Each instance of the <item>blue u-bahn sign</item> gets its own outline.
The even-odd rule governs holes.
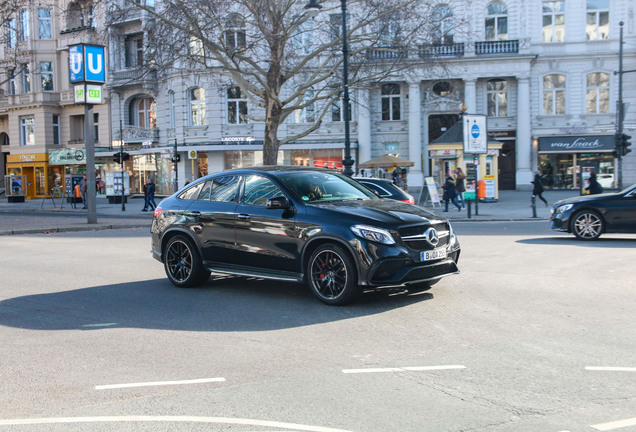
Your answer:
[[[74,45],[69,47],[69,60],[70,82],[75,83],[91,82],[94,83],[105,83],[105,48],[102,46],[79,44],[81,45]]]

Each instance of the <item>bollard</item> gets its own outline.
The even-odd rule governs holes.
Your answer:
[[[532,214],[532,218],[537,218],[536,205],[536,196],[534,195],[532,195],[531,200]]]
[[[472,200],[466,200],[467,208],[467,218],[470,219],[471,217],[471,204]]]

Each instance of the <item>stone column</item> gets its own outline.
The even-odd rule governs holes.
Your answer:
[[[415,163],[409,170],[408,179],[409,189],[416,193],[423,185],[422,158],[423,148],[422,150],[421,105],[420,81],[409,83],[409,91],[408,95],[409,101],[409,155],[408,159]]]
[[[357,130],[358,152],[358,158],[360,159],[356,161],[356,165],[362,162],[365,162],[371,159],[371,130],[370,107],[370,89],[362,89],[357,91],[357,115]]]
[[[530,100],[529,77],[522,77],[517,79],[518,89],[517,123],[516,156],[516,190],[532,190],[531,182],[533,178],[531,168],[531,153],[532,149]]]
[[[482,114],[477,109],[476,94],[476,79],[465,79],[464,82],[464,103],[467,108],[466,114]]]

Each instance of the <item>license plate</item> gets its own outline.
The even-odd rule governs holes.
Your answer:
[[[438,248],[433,250],[420,252],[420,257],[421,261],[427,261],[440,259],[448,257],[447,256],[447,252],[445,247],[441,247],[443,248]]]

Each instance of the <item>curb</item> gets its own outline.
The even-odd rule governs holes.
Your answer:
[[[120,229],[151,228],[148,224],[143,225],[133,224],[128,224],[126,225],[100,225],[88,226],[68,227],[46,228],[25,229],[9,230],[0,230],[0,236],[31,234],[46,234],[68,232],[79,232],[96,231]]]

